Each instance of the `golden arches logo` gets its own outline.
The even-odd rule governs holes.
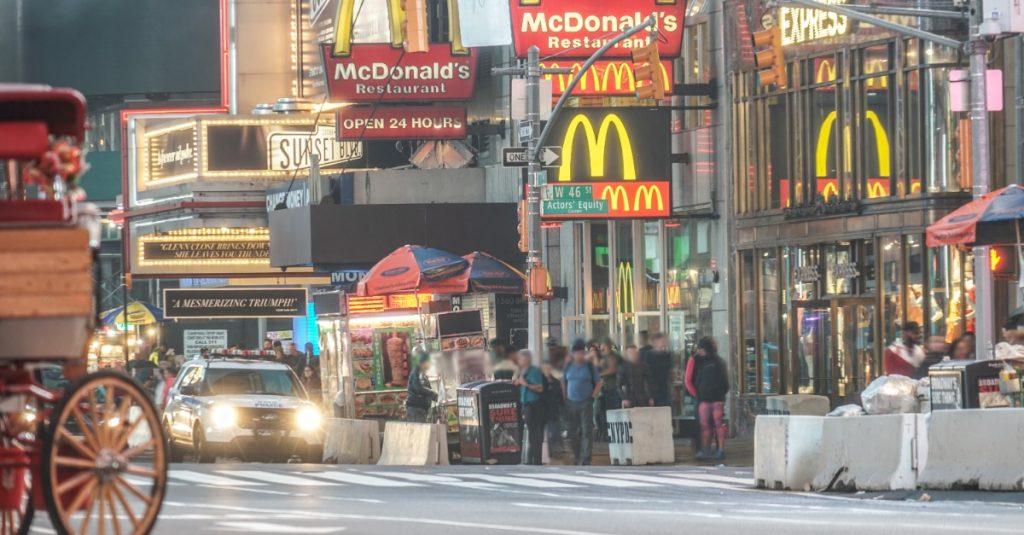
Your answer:
[[[621,197],[622,205],[622,210],[629,210],[630,205],[628,194],[623,186],[619,185],[620,186],[606,186],[602,192],[600,198],[607,201],[611,211],[619,210],[619,200]]]
[[[631,62],[624,60],[609,60],[604,62],[599,62],[592,66],[582,78],[576,89],[577,94],[631,93],[635,91],[637,85]],[[583,62],[573,62],[568,67],[571,71],[566,74],[547,74],[546,78],[551,79],[556,93],[565,93],[572,79],[582,68]],[[661,70],[665,92],[671,92],[671,79],[670,66],[666,66],[666,62],[661,62],[659,66]],[[563,66],[556,62],[547,63],[542,61],[542,68],[559,68]]]
[[[353,18],[354,8],[356,0],[339,0],[334,20],[334,40],[333,55],[338,56],[346,56],[350,54],[351,48],[354,22]],[[392,46],[398,48],[403,47],[403,30],[405,23],[405,17],[404,0],[386,0],[389,21],[390,41]],[[459,23],[457,0],[447,0],[448,8],[448,17],[450,40],[453,54],[468,54],[469,50],[462,45]]]
[[[830,59],[822,59],[816,67],[814,83],[819,84],[834,81],[837,79],[837,67]]]
[[[576,132],[582,128],[587,142],[590,172],[590,177],[603,177],[605,173],[605,155],[609,129],[615,127],[622,155],[622,166],[623,180],[629,181],[636,180],[636,173],[634,157],[631,142],[624,124],[619,116],[614,113],[609,113],[602,120],[596,132],[588,116],[580,113],[571,119],[566,130],[562,144],[563,149],[562,156],[563,161],[558,173],[558,182],[571,181],[573,157],[573,150]]]
[[[657,203],[657,208],[659,211],[664,209],[664,201],[660,189],[655,186],[650,186],[645,185],[638,187],[634,198],[633,209],[635,211],[639,211],[641,207],[640,201],[644,198],[644,207],[648,210],[652,209],[653,203],[656,197]]]
[[[616,295],[616,308],[618,313],[623,314],[631,314],[635,312],[635,298],[633,290],[633,270],[631,262],[621,262],[618,266],[617,273],[618,285]]]
[[[866,122],[871,125],[876,142],[879,176],[887,178],[891,176],[891,149],[888,135],[884,125],[875,111],[867,110],[864,115]],[[825,117],[819,128],[815,156],[815,176],[820,179],[828,177],[829,171],[828,166],[829,148],[834,125],[837,119],[837,111],[832,111]],[[853,152],[849,126],[845,126],[842,137],[845,165],[845,171],[850,172]],[[888,195],[881,182],[868,185],[867,191],[869,198]],[[825,185],[821,193],[823,197],[827,199],[839,193],[836,182],[832,181]]]
[[[607,185],[603,189],[599,198],[607,201],[610,213],[619,210],[626,212],[631,211],[635,212],[657,210],[662,212],[665,208],[664,199],[658,185],[644,185],[636,187],[631,204],[629,192],[624,185]]]

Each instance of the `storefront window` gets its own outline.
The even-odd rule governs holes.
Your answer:
[[[772,95],[766,99],[767,107],[767,129],[769,133],[766,139],[769,154],[768,171],[769,177],[767,191],[769,208],[784,208],[790,206],[790,190],[794,176],[790,162],[792,154],[789,128],[792,123],[788,113],[789,94]]]
[[[840,152],[840,143],[845,136],[843,121],[839,113],[837,80],[841,69],[834,55],[813,59],[813,77],[810,83],[817,84],[806,95],[809,108],[809,119],[812,135],[812,143],[811,174],[813,181],[812,199],[820,197],[826,201],[840,194],[840,181],[842,173],[842,156]]]
[[[928,332],[930,336],[942,337],[948,344],[960,335],[962,295],[958,285],[953,281],[961,281],[960,251],[954,247],[943,246],[936,248],[928,248],[926,252],[928,257],[929,288],[932,311]]]
[[[635,318],[637,304],[640,299],[637,295],[638,285],[634,284],[638,277],[636,273],[637,267],[634,263],[634,245],[632,223],[628,221],[621,221],[613,223],[615,231],[615,267],[614,276],[616,277],[614,306],[618,315],[621,331],[612,337],[623,346],[632,343]]]
[[[637,265],[641,267],[637,275],[639,282],[637,301],[638,310],[647,311],[658,311],[660,300],[661,268],[661,248],[659,242],[659,230],[660,224],[656,222],[641,222],[642,239],[637,243],[639,256]]]
[[[897,338],[903,320],[901,291],[903,287],[902,278],[902,269],[903,263],[901,241],[899,237],[883,237],[880,243],[882,267],[881,287],[883,292],[883,341],[889,342]]]
[[[817,249],[811,248],[798,248],[791,248],[793,295],[793,300],[810,300],[818,297],[817,287],[820,277]]]
[[[740,253],[741,291],[741,300],[742,324],[741,337],[742,365],[743,393],[756,393],[758,386],[757,338],[757,329],[759,312],[755,274],[754,253],[748,250]]]
[[[608,268],[610,263],[607,225],[598,223],[589,224],[591,251],[591,313],[601,315],[609,313],[608,302],[609,287]]]
[[[666,231],[668,270],[666,276],[667,307],[670,325],[681,324],[686,337],[685,344],[690,347],[695,341],[695,337],[712,334],[711,313],[711,302],[713,294],[713,281],[710,267],[709,234],[710,226],[705,222],[686,222],[666,221]]]
[[[925,301],[923,272],[924,264],[922,238],[915,236],[906,236],[906,242],[907,262],[906,321],[917,322],[922,328],[928,324],[924,315],[927,308]]]
[[[825,247],[826,271],[826,294],[849,294],[854,293],[853,282],[859,274],[852,253],[852,247],[849,241],[836,244],[831,244]]]
[[[761,347],[762,351],[761,364],[761,393],[778,393],[780,388],[782,338],[780,334],[780,324],[779,317],[781,292],[779,285],[780,277],[779,260],[774,251],[762,251],[759,256],[759,271],[761,275],[761,328],[762,340]]]

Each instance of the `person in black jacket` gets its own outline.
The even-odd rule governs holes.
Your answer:
[[[654,405],[654,401],[649,391],[650,376],[647,367],[640,357],[638,347],[631,345],[626,348],[626,357],[619,369],[619,375],[618,382],[621,393],[622,407],[627,408],[648,407]]]
[[[729,382],[727,365],[717,352],[717,345],[711,337],[704,337],[698,343],[694,355],[687,363],[685,378],[685,385],[690,394],[698,400],[698,420],[701,432],[701,450],[697,455],[697,459],[711,459],[720,460],[724,458],[724,446],[728,429],[724,421],[724,408],[726,395],[729,390]],[[717,450],[712,453],[712,438],[717,442]]]
[[[429,409],[437,398],[437,394],[430,388],[426,372],[430,364],[429,354],[424,353],[419,356],[419,364],[412,372],[408,380],[407,389],[408,394],[406,402],[406,421],[422,423],[426,422]]]

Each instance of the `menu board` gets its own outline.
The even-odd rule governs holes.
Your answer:
[[[415,325],[413,321],[389,321],[350,330],[350,350],[355,388],[356,417],[401,418],[404,414],[404,402],[407,396],[407,386],[410,373],[415,365],[411,351],[414,340]]]

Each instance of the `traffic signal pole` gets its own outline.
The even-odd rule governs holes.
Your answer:
[[[542,69],[540,65],[539,48],[532,46],[528,49],[525,66],[492,69],[492,74],[499,76],[525,76],[526,102],[525,120],[520,125],[528,125],[529,137],[525,140],[528,178],[526,240],[528,245],[527,260],[528,275],[542,266],[541,211],[541,192],[545,184],[545,180],[539,153],[550,132],[551,127],[578,83],[597,60],[618,43],[646,29],[655,27],[657,19],[653,13],[642,23],[626,30],[610,40],[587,59],[572,79],[553,108],[545,126],[541,130],[540,105],[540,80],[544,74],[570,74],[570,69]],[[536,364],[541,362],[543,345],[542,300],[530,294],[528,302],[528,347]],[[528,276],[528,281],[534,280]]]
[[[971,125],[972,194],[975,200],[990,192],[991,182],[989,131],[986,101],[987,97],[986,78],[986,55],[990,36],[981,33],[984,14],[977,0],[972,1],[972,14],[970,24],[970,38],[966,43],[915,28],[902,25],[860,11],[874,9],[866,5],[855,10],[843,5],[824,4],[814,0],[781,0],[780,5],[792,6],[832,12],[899,33],[953,48],[965,50],[969,55],[969,118]],[[989,359],[994,357],[995,329],[993,313],[993,286],[988,247],[973,247],[974,264],[976,359]],[[923,17],[952,18],[963,13],[922,9],[902,8],[902,14],[914,14]]]

